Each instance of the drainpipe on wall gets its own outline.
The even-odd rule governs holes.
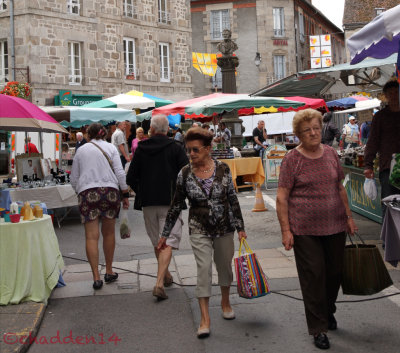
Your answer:
[[[11,65],[12,77],[12,81],[15,81],[15,50],[14,31],[14,4],[13,0],[11,0],[9,1],[10,9],[10,29],[11,49]]]

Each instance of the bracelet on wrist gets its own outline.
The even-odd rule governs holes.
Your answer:
[[[124,192],[126,193],[122,193],[123,198],[129,198],[129,192]]]

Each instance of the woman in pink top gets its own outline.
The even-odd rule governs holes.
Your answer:
[[[141,141],[146,140],[146,138],[144,135],[144,131],[142,127],[140,127],[136,129],[136,138],[132,140],[131,150],[131,154],[132,160],[134,155],[134,154],[137,147],[138,147],[138,143]]]
[[[341,182],[344,176],[336,151],[331,147],[321,143],[322,116],[318,111],[311,109],[307,109],[297,112],[293,120],[293,131],[300,140],[301,144],[288,153],[283,160],[281,168],[277,196],[277,211],[282,233],[282,243],[287,251],[293,247],[303,297],[309,334],[314,336],[314,344],[321,349],[328,349],[330,345],[326,334],[328,330],[334,330],[338,327],[334,315],[336,309],[335,305],[341,281],[343,258],[346,236],[346,231],[352,234],[357,230],[348,204],[347,193]]]

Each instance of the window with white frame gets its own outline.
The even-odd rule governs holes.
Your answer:
[[[274,36],[279,37],[281,37],[285,35],[284,22],[284,8],[273,8],[273,12],[274,32]]]
[[[169,44],[167,43],[159,43],[160,66],[160,82],[170,82],[170,78],[171,74],[170,72],[169,51]]]
[[[68,42],[68,56],[69,78],[69,85],[82,85],[82,67],[81,62],[82,64],[81,49],[81,42]]]
[[[274,76],[276,80],[278,80],[283,79],[286,75],[286,69],[285,56],[281,55],[276,55],[273,57],[274,61]]]
[[[75,14],[79,15],[80,13],[80,1],[82,0],[67,0],[67,7],[68,13]]]
[[[0,82],[5,82],[6,79],[8,75],[8,47],[7,42],[7,40],[0,41]]]
[[[222,39],[222,33],[224,29],[229,29],[230,31],[230,14],[228,9],[224,9],[226,10],[221,10],[211,11],[210,17],[211,31],[211,39],[215,40],[220,39]]]
[[[123,13],[124,11],[124,16],[132,18],[137,18],[138,14],[136,0],[124,0],[124,6]]]
[[[125,38],[123,39],[124,53],[124,54],[125,76],[130,79],[137,79],[136,65],[135,46],[135,39]]]
[[[168,1],[166,0],[158,0],[158,6],[159,22],[167,24],[170,23],[170,15],[168,11]]]
[[[377,16],[383,13],[384,11],[385,13],[385,8],[375,8],[375,16]]]
[[[304,43],[305,39],[304,26],[304,17],[303,13],[299,12],[299,38],[302,43]]]
[[[0,0],[0,12],[3,11],[7,10],[7,6],[8,0]]]

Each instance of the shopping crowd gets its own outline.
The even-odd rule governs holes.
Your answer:
[[[230,288],[233,277],[234,233],[237,232],[239,242],[247,238],[242,214],[229,167],[223,162],[212,157],[212,144],[219,143],[230,145],[231,133],[224,123],[219,123],[219,131],[215,136],[208,125],[195,123],[185,134],[178,128],[171,137],[166,115],[152,116],[148,137],[141,127],[135,128],[133,138],[126,140],[125,122],[119,123],[111,138],[111,143],[106,142],[107,130],[99,123],[92,124],[88,130],[88,142],[81,145],[75,156],[72,168],[71,183],[78,195],[80,213],[86,236],[86,251],[93,273],[93,289],[101,290],[103,283],[98,271],[99,254],[98,245],[101,232],[106,263],[105,283],[117,281],[118,275],[112,268],[115,245],[115,225],[121,206],[126,209],[130,206],[130,190],[135,193],[134,209],[142,211],[146,231],[158,262],[158,271],[152,295],[158,300],[165,300],[169,297],[166,289],[175,281],[168,269],[173,250],[178,251],[183,228],[187,222],[190,240],[197,266],[197,282],[196,291],[201,317],[197,333],[198,338],[208,337],[211,332],[209,309],[212,280],[212,263],[216,266],[221,294],[221,314],[225,320],[234,320],[236,315],[230,303]],[[316,110],[308,109],[297,112],[293,120],[293,130],[299,141],[298,146],[287,153],[282,163],[277,194],[277,213],[281,228],[282,243],[287,251],[293,248],[304,302],[307,326],[317,348],[326,349],[331,346],[326,333],[339,327],[335,317],[335,304],[341,282],[346,235],[358,231],[349,207],[346,191],[342,184],[344,176],[337,152],[331,146],[334,139],[343,140],[346,146],[366,143],[365,162],[365,177],[374,177],[371,167],[377,152],[380,157],[380,177],[383,197],[395,192],[388,182],[391,153],[400,153],[400,117],[398,85],[390,82],[382,89],[388,100],[388,106],[375,114],[371,124],[360,131],[353,116],[341,131],[334,127],[329,113],[324,116]],[[267,145],[268,138],[264,122],[260,121],[253,132],[254,148],[261,157]],[[182,219],[182,210],[189,208],[188,220]]]

